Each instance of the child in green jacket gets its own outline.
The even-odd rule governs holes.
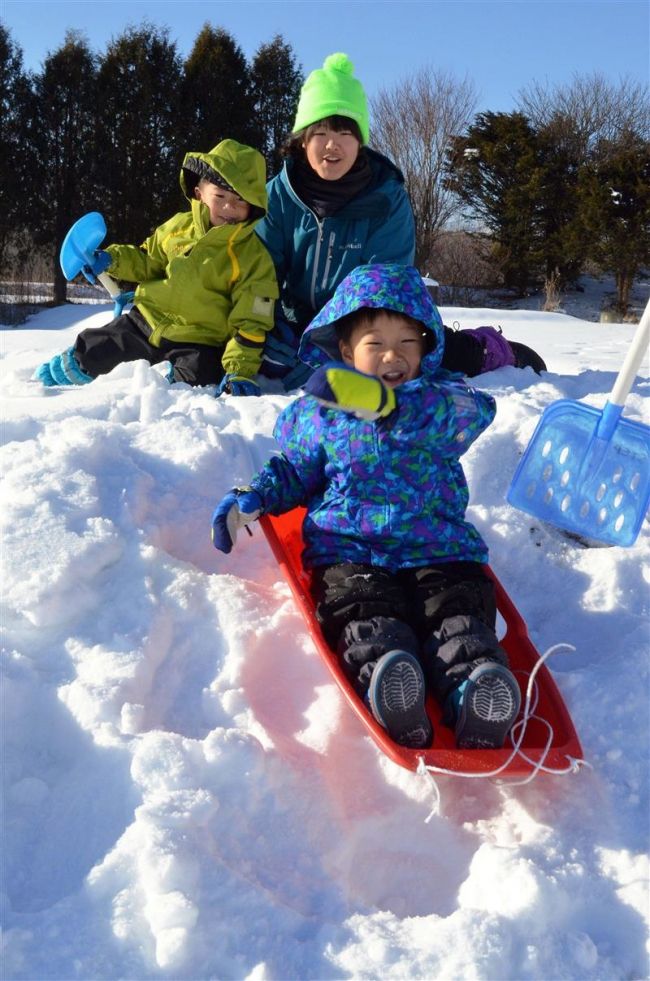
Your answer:
[[[191,152],[184,157],[179,181],[192,210],[179,213],[157,228],[141,246],[113,245],[97,252],[89,273],[94,277],[105,271],[118,280],[137,283],[133,308],[104,327],[82,330],[71,348],[42,365],[34,376],[46,385],[84,384],[124,362],[143,359],[154,365],[162,361],[171,362],[170,380],[196,385],[218,384],[218,394],[257,395],[260,391],[254,379],[260,364],[267,331],[272,327],[278,290],[273,261],[254,231],[255,224],[266,212],[265,161],[259,152],[227,138],[207,153]]]

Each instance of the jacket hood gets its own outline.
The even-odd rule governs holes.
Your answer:
[[[431,298],[420,274],[414,267],[392,263],[364,265],[357,267],[340,283],[334,294],[312,321],[302,336],[299,348],[299,357],[311,367],[317,368],[328,362],[341,360],[335,328],[336,322],[345,315],[365,307],[381,308],[414,318],[435,335],[435,349],[425,357],[428,371],[436,371],[441,364],[444,348],[444,329],[440,313]]]
[[[232,188],[240,197],[256,209],[251,217],[256,219],[265,216],[267,208],[266,175],[266,166],[264,158],[257,150],[231,139],[225,139],[208,152],[189,152],[185,155],[181,169],[180,182],[183,193],[190,203],[194,202],[194,188],[201,178],[219,177],[215,183]]]
[[[380,183],[390,177],[403,184],[406,182],[403,174],[399,167],[390,159],[375,149],[366,146],[363,149],[369,161],[374,174],[376,183]]]

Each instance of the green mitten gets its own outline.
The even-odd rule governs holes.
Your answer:
[[[387,388],[379,378],[361,373],[338,362],[330,362],[314,372],[303,386],[305,391],[327,407],[350,412],[359,418],[371,421],[386,417],[396,408],[396,396],[394,390]]]

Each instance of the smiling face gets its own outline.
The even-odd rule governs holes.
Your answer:
[[[194,196],[207,207],[210,215],[210,222],[212,226],[218,226],[226,224],[235,224],[247,220],[250,213],[250,205],[233,192],[224,189],[206,180],[201,180],[194,190]]]
[[[339,340],[339,348],[344,363],[364,373],[378,377],[388,388],[394,388],[419,376],[422,357],[426,353],[425,328],[393,312],[381,311],[370,320],[362,318],[352,329],[349,340]]]
[[[361,144],[352,129],[342,128],[335,130],[325,122],[314,124],[307,129],[303,146],[307,161],[314,171],[323,179],[330,181],[338,180],[350,171],[356,161]]]

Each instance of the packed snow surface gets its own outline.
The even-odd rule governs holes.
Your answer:
[[[498,399],[497,420],[464,457],[472,497],[469,514],[490,545],[492,565],[522,613],[538,650],[567,643],[549,662],[593,769],[560,777],[541,775],[526,787],[440,776],[441,811],[429,821],[432,788],[424,777],[399,768],[383,756],[343,700],[317,653],[261,531],[241,537],[230,557],[214,551],[209,536],[212,507],[230,487],[244,483],[273,450],[272,424],[290,397],[270,392],[259,398],[214,397],[214,390],[167,384],[164,365],[126,364],[85,387],[46,389],[29,379],[39,363],[73,342],[78,330],[107,322],[111,308],[65,305],[2,331],[3,533],[3,977],[13,979],[439,979],[635,979],[648,977],[648,688],[650,541],[647,523],[633,548],[578,548],[504,501],[509,482],[543,408],[562,397],[603,408],[635,328],[531,311],[441,308],[445,322],[467,327],[499,323],[507,337],[533,345],[548,362],[547,374],[505,368],[476,380]],[[628,398],[625,415],[643,422],[649,387],[647,360]]]

